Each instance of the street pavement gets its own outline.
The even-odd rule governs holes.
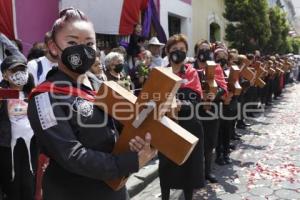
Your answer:
[[[205,189],[194,190],[194,199],[223,200],[280,200],[284,199],[293,200],[300,200],[300,100],[300,84],[294,84],[288,86],[280,100],[274,101],[274,105],[266,110],[265,113],[256,118],[251,120],[252,126],[246,130],[238,130],[238,133],[243,134],[242,140],[237,142],[237,149],[230,154],[233,161],[233,165],[222,166],[214,165],[214,171],[219,181],[219,184],[208,184]],[[159,179],[155,178],[152,182],[147,183],[147,187],[134,196],[131,200],[151,200],[160,199],[160,194]],[[185,200],[181,190],[171,190],[171,200]]]

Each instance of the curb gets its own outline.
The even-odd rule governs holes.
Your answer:
[[[152,161],[147,165],[141,169],[140,170],[139,172],[131,175],[126,185],[128,192],[130,197],[133,197],[139,193],[145,188],[146,188],[148,184],[152,182],[154,179],[158,177],[158,159],[156,159]]]

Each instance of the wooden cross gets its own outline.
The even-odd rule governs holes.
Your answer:
[[[266,68],[266,70],[267,70],[269,75],[272,77],[274,77],[276,73],[276,69],[275,71],[273,61],[269,60],[267,60],[265,64]]]
[[[171,106],[173,100],[181,84],[181,79],[169,70],[165,68],[153,68],[150,73],[149,77],[144,86],[138,98],[137,97],[113,81],[105,82],[101,85],[96,98],[95,104],[121,123],[124,125],[120,137],[116,143],[112,153],[116,155],[130,151],[128,142],[137,135],[144,139],[146,133],[150,132],[152,136],[151,145],[172,161],[179,165],[183,164],[188,158],[199,139],[164,115]],[[117,180],[105,181],[109,186],[115,190],[122,188],[125,184],[128,177],[123,177]]]
[[[218,89],[218,86],[215,80],[215,70],[217,66],[217,64],[213,61],[208,61],[206,62],[205,73],[205,82],[203,84],[203,89],[205,92],[206,93],[211,93],[216,94]]]
[[[255,75],[253,71],[249,68],[250,62],[245,56],[240,56],[240,58],[242,61],[242,63],[240,67],[239,65],[240,69],[240,76],[247,80],[251,82],[254,81],[255,77]]]
[[[275,65],[275,69],[277,74],[282,75],[280,74],[284,74],[284,71],[282,69],[282,64],[280,62],[276,61],[274,61]]]
[[[284,62],[284,67],[286,70],[285,71],[291,70],[293,66],[293,64],[287,59],[285,59]]]
[[[230,68],[229,72],[227,71],[225,71],[225,79],[227,82],[228,91],[234,96],[238,96],[241,94],[242,90],[242,88],[239,82],[240,74],[240,70],[238,66],[236,65],[231,65]],[[229,96],[227,96],[223,99],[224,101],[224,105],[229,105],[232,99],[231,98],[233,97]]]
[[[256,61],[253,65],[253,66],[255,70],[255,80],[254,85],[257,87],[263,88],[266,84],[262,79],[262,76],[266,73],[268,72],[263,68],[261,61],[260,63],[260,61]]]
[[[239,96],[241,94],[242,90],[242,89],[239,83],[240,74],[240,70],[238,66],[236,65],[232,65],[230,69],[230,71],[228,79],[228,87],[229,91],[233,93],[234,96]]]

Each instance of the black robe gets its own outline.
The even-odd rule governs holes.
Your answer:
[[[179,120],[178,124],[187,130],[198,138],[199,138],[199,141],[188,159],[183,165],[179,166],[161,154],[159,152],[159,173],[160,183],[162,188],[187,189],[191,189],[204,187],[205,183],[204,176],[204,148],[203,138],[204,136],[201,121],[197,119],[196,115],[193,113],[192,119],[186,120]],[[193,107],[201,100],[197,99],[188,99],[192,96],[197,96],[197,94],[190,89],[185,88],[178,91],[177,96],[182,100],[186,100],[190,102]],[[182,106],[180,111],[178,114],[179,117],[185,117],[190,115],[191,111],[190,106]]]
[[[28,115],[32,127],[36,136],[42,152],[50,158],[50,162],[48,167],[45,172],[43,179],[43,199],[46,200],[97,200],[101,199],[110,200],[124,200],[129,198],[125,187],[118,191],[114,191],[110,187],[106,185],[105,181],[128,175],[139,170],[139,166],[137,153],[132,152],[116,155],[111,155],[118,133],[114,121],[105,114],[101,109],[81,98],[67,95],[53,95],[50,93],[40,93],[29,100]],[[87,93],[90,89],[72,82],[70,78],[61,71],[55,71],[47,80],[53,82],[57,81],[69,83],[74,87],[78,87]],[[93,125],[93,127],[87,126],[88,125]]]

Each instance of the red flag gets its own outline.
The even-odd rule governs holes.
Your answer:
[[[0,32],[6,35],[9,39],[13,40],[15,39],[14,28],[13,9],[13,0],[0,0]]]
[[[121,16],[119,29],[119,33],[122,35],[129,35],[133,33],[134,25],[138,23],[139,23],[139,19],[141,12],[147,8],[148,0],[124,0],[123,5]]]

